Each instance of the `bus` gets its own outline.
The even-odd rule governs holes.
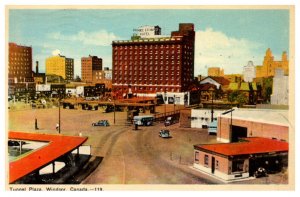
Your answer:
[[[133,121],[133,123],[138,125],[141,126],[149,126],[153,125],[154,117],[151,115],[146,115],[142,116],[134,116]]]
[[[215,119],[214,121],[209,123],[208,126],[208,132],[209,136],[211,134],[217,134],[217,122]]]

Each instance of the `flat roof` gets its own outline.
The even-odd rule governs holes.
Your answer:
[[[34,171],[39,169],[47,165],[61,156],[75,149],[84,143],[88,138],[86,137],[57,135],[34,133],[21,132],[9,131],[8,136],[9,139],[18,140],[23,140],[44,142],[48,142],[48,145],[36,150],[34,150],[26,156],[16,160],[9,163],[9,183],[12,183]]]
[[[277,125],[284,126],[290,126],[289,117],[289,110],[266,109],[260,109],[256,108],[256,109],[236,108],[232,113],[232,118],[235,119],[251,121]],[[226,118],[230,119],[231,114],[229,113],[225,115],[219,115],[218,117],[222,118]]]
[[[198,144],[200,145],[194,145],[194,148],[200,150],[209,151],[215,153],[216,153],[227,156],[245,155],[254,154],[266,153],[277,152],[287,152],[288,150],[289,144],[286,142],[273,139],[263,138],[258,137],[254,137],[252,138],[244,138],[245,141],[241,142],[232,143],[210,144],[204,145]]]

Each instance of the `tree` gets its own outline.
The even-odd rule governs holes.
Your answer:
[[[77,74],[74,81],[77,82],[81,82],[81,79]]]

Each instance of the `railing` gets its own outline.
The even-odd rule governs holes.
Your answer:
[[[180,110],[174,110],[176,111],[173,111],[169,112],[171,111],[164,113],[159,113],[154,115],[154,121],[163,121],[168,117],[174,117],[174,118],[179,120],[180,114]]]

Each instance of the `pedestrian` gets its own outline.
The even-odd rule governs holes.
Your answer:
[[[59,129],[59,124],[57,122],[56,127],[57,132]]]

